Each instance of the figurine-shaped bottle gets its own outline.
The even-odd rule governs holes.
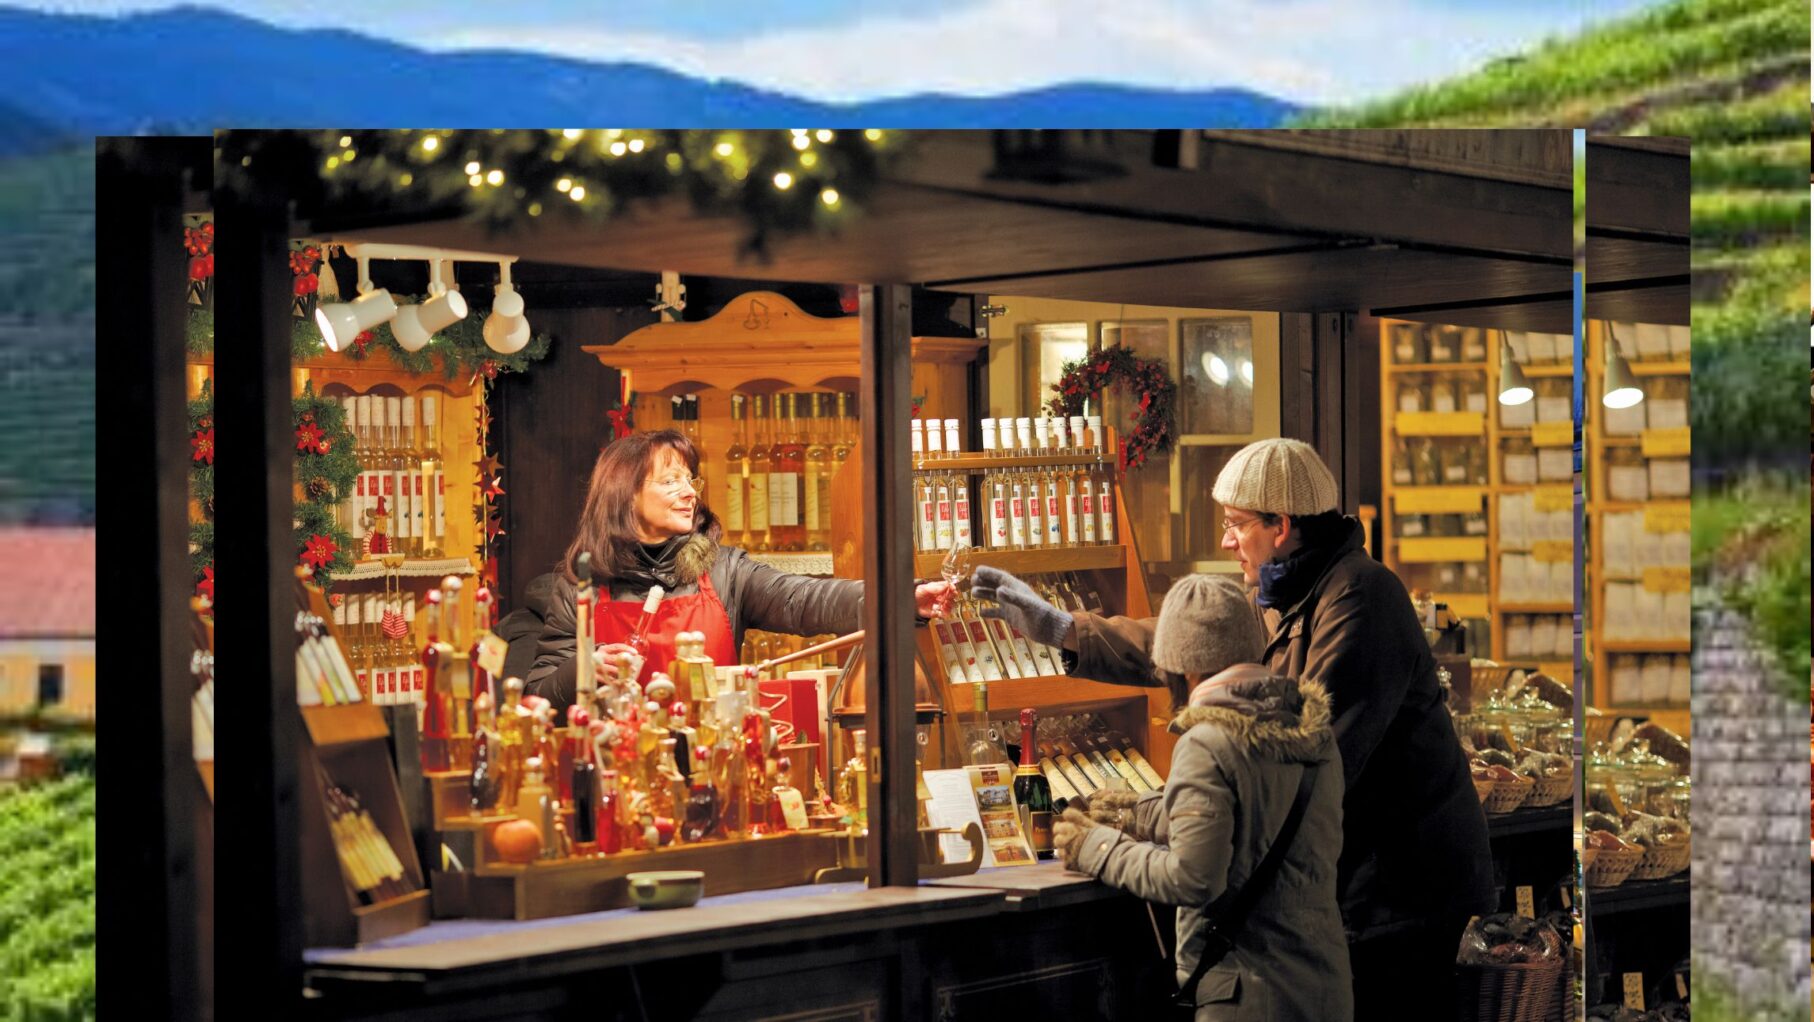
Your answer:
[[[497,804],[500,791],[501,756],[501,738],[496,725],[496,716],[491,694],[483,691],[474,702],[476,724],[472,738],[470,785],[471,808],[475,816],[487,815]]]
[[[510,811],[515,805],[522,781],[527,755],[527,737],[526,730],[529,714],[521,705],[523,683],[521,679],[513,677],[506,679],[504,686],[504,700],[499,709],[498,732],[500,753],[498,762],[499,790],[495,805],[505,811]]]
[[[451,645],[437,641],[442,595],[437,589],[427,593],[428,605],[427,640],[422,654],[425,671],[426,704],[424,710],[421,744],[424,771],[447,771],[451,768],[449,702],[444,689],[441,668],[444,656],[451,654]]]
[[[533,822],[539,827],[543,825],[542,812],[542,803],[553,795],[544,780],[543,763],[540,757],[530,757],[525,764],[525,778],[513,810],[519,818]],[[544,839],[548,836],[544,830]]]

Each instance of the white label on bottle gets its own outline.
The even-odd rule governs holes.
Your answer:
[[[1004,681],[1001,665],[995,659],[994,652],[980,623],[972,621],[967,623],[967,628],[971,642],[976,652],[980,672],[985,681]]]
[[[1411,388],[1402,388],[1399,395],[1399,411],[1407,413],[1416,413],[1422,411],[1421,404],[1417,391]]]
[[[1067,484],[1065,527],[1065,541],[1068,545],[1077,546],[1080,540],[1079,524],[1080,518],[1080,500],[1073,482]]]
[[[942,481],[936,491],[935,550],[950,550],[953,539],[953,510],[949,484]]]
[[[429,517],[424,489],[424,473],[418,468],[410,471],[412,496],[412,535],[418,538],[425,537]]]
[[[726,496],[724,510],[725,531],[736,537],[745,531],[745,498],[747,481],[741,473],[731,472],[727,474]]]
[[[777,786],[773,791],[774,797],[781,808],[786,825],[791,830],[806,830],[809,821],[806,812],[803,797],[800,791],[790,786]]]
[[[1007,505],[1001,488],[998,484],[990,501],[990,546],[999,548],[1007,546],[1009,539],[1009,531]]]
[[[445,510],[446,504],[445,473],[441,471],[436,471],[434,489],[435,533],[437,538],[444,538],[446,534],[446,521]]]
[[[1486,396],[1484,391],[1470,391],[1466,396],[1466,411],[1473,413],[1483,413],[1487,411]]]
[[[770,527],[795,527],[800,525],[800,474],[789,472],[770,472],[769,488]]]
[[[1087,481],[1083,485],[1083,492],[1081,496],[1081,513],[1082,543],[1087,544],[1095,544],[1097,540],[1097,523],[1094,496]]]
[[[936,540],[936,515],[935,502],[926,496],[926,491],[922,488],[920,497],[917,502],[918,534],[918,548],[922,551],[932,551],[937,549]]]
[[[1044,540],[1043,503],[1040,493],[1040,487],[1037,479],[1028,482],[1027,506],[1027,544],[1032,547],[1040,546]]]
[[[1009,525],[1011,542],[1016,547],[1024,547],[1026,543],[1026,513],[1024,491],[1021,484],[1016,483],[1013,488],[1013,496],[1009,506]]]
[[[400,539],[414,538],[414,530],[413,495],[410,474],[407,470],[398,470],[396,474],[399,494],[394,521],[398,524],[397,535]]]
[[[765,533],[770,527],[769,504],[769,474],[765,472],[751,472],[748,481],[749,486],[747,509],[749,531],[758,534]]]
[[[935,624],[934,630],[950,683],[963,683],[967,680],[959,650],[955,645],[947,622],[940,621]]]
[[[961,475],[953,497],[954,525],[954,539],[957,544],[968,547],[973,544],[970,516],[970,504],[967,486]]]
[[[1109,481],[1105,479],[1101,482],[1098,497],[1098,502],[1100,517],[1100,527],[1099,538],[1102,543],[1114,543],[1116,539],[1114,501]]]
[[[805,478],[804,492],[805,502],[805,527],[810,532],[819,532],[823,526],[819,472],[809,468]]]
[[[1446,483],[1454,484],[1465,483],[1467,479],[1467,467],[1465,463],[1458,464],[1446,464],[1443,469],[1443,478]]]

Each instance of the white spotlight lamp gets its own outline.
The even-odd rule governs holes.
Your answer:
[[[347,349],[359,334],[397,317],[398,307],[386,289],[374,289],[369,279],[368,260],[363,254],[357,257],[359,298],[349,303],[325,303],[317,306],[316,321],[328,350],[337,352]]]
[[[1608,323],[1607,347],[1602,401],[1604,406],[1615,409],[1629,408],[1641,402],[1645,396],[1636,379],[1627,360],[1620,351],[1616,336]]]
[[[1515,406],[1526,404],[1534,398],[1534,392],[1515,356],[1509,333],[1503,336],[1501,348],[1500,384],[1498,400],[1502,405]]]
[[[510,262],[500,263],[501,281],[495,288],[492,309],[483,326],[482,335],[488,347],[501,354],[512,354],[522,349],[530,340],[530,329],[524,314],[525,307],[522,297],[515,291],[510,278]]]
[[[417,306],[407,306],[400,309],[393,324],[393,333],[403,350],[413,352],[421,350],[437,332],[464,318],[469,310],[462,295],[456,291],[448,290],[442,282],[441,259],[430,260],[431,272],[429,287],[429,298]]]

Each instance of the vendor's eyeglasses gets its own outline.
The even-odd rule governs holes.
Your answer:
[[[653,480],[654,485],[663,491],[670,494],[678,494],[687,489],[698,490],[701,480],[684,473],[672,473],[659,479]]]

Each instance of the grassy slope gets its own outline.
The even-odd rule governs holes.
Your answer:
[[[1696,453],[1739,464],[1748,451],[1799,451],[1803,436],[1801,317],[1809,299],[1809,199],[1801,180],[1809,168],[1808,7],[1804,0],[1673,0],[1644,13],[1605,25],[1456,80],[1425,86],[1359,108],[1316,112],[1303,119],[1304,126],[1365,127],[1524,125],[1590,126],[1605,132],[1693,137],[1692,262],[1696,271],[1726,270],[1733,279],[1723,300],[1694,308],[1694,422]],[[1719,549],[1762,554],[1766,562],[1756,581],[1733,595],[1752,611],[1783,664],[1785,690],[1800,693],[1808,654],[1808,513],[1805,491],[1788,494],[1753,487],[1738,495],[1696,500],[1697,567],[1705,568]]]
[[[10,438],[0,449],[0,521],[21,519],[46,502],[93,508],[95,493],[95,393],[93,151],[84,148],[60,153],[0,161],[0,234],[7,242],[0,250],[0,434]]]
[[[0,1022],[58,1022],[95,1018],[95,820],[95,783],[91,774],[80,774],[28,789],[0,791],[0,854],[9,866],[0,880]]]

